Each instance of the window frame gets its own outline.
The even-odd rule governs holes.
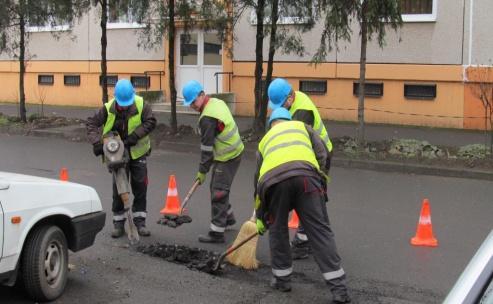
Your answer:
[[[145,26],[147,25],[136,22],[110,22],[110,7],[108,2],[107,13],[107,23],[106,28],[109,29],[136,29],[145,28]],[[131,9],[127,9],[127,17],[128,15]]]
[[[134,88],[142,88],[149,89],[151,85],[151,78],[150,76],[142,75],[132,75],[131,77],[130,75],[130,80]],[[135,78],[145,78],[146,80],[146,86],[139,86],[134,83]]]
[[[404,83],[404,88],[403,86],[404,92],[403,90],[403,95],[406,99],[413,100],[435,100],[437,97],[437,85],[435,82],[434,84],[428,83]],[[406,88],[412,86],[419,86],[434,87],[435,90],[434,95],[435,96],[418,96],[406,95]]]
[[[117,75],[106,75],[106,77],[107,79],[111,77],[116,77],[116,80],[114,84],[111,84],[107,82],[107,86],[110,87],[114,87],[118,81],[119,80],[119,76]],[[99,77],[99,85],[101,86],[103,85],[102,78],[103,80],[103,76],[101,74]]]
[[[68,74],[64,75],[64,86],[68,86],[73,87],[80,86],[81,84],[81,79],[80,75],[72,74]],[[67,83],[66,79],[68,78],[66,77],[76,77],[78,78],[78,82],[75,84]]]
[[[308,17],[287,16],[283,16],[281,10],[279,10],[279,14],[278,18],[277,25],[298,25],[307,24],[310,20],[310,18]],[[250,24],[256,26],[258,22],[257,18],[256,11],[253,9],[250,14]],[[264,15],[264,24],[271,24],[271,18],[269,17],[265,17]],[[282,0],[280,0],[278,4],[280,8],[283,5]],[[315,2],[313,2],[313,6],[314,12],[316,8],[315,3]]]
[[[38,74],[38,85],[51,86],[55,85],[54,84],[54,74]],[[51,77],[51,82],[41,82],[41,78],[44,77]]]
[[[326,95],[328,91],[328,85],[327,80],[306,79],[301,79],[303,80],[299,80],[299,91],[309,95]],[[325,91],[307,91],[302,89],[302,83],[311,83],[320,83],[325,85],[324,90]]]
[[[366,91],[364,94],[365,97],[374,98],[380,98],[384,96],[384,83],[382,82],[365,82],[365,91],[367,90],[368,85],[377,85],[381,87],[381,94],[370,94],[366,93]],[[359,83],[359,81],[354,81],[353,84],[353,96],[354,96],[358,97]]]
[[[437,18],[437,9],[438,3],[437,5],[438,0],[431,0],[433,1],[432,6],[432,13],[430,14],[401,14],[402,18],[402,21],[407,23],[420,22],[436,22]]]

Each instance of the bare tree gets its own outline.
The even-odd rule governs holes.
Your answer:
[[[382,49],[385,44],[386,29],[389,27],[396,31],[402,26],[401,7],[401,0],[318,0],[319,9],[318,11],[325,20],[324,28],[322,33],[320,45],[313,59],[314,62],[321,62],[332,49],[333,45],[337,46],[337,42],[342,40],[347,41],[351,40],[352,31],[351,27],[353,20],[358,22],[360,29],[359,36],[361,37],[360,54],[360,72],[358,90],[358,127],[357,142],[360,147],[365,139],[364,116],[365,87],[366,75],[367,43],[376,36],[379,45]]]
[[[0,53],[5,52],[11,55],[19,61],[19,114],[22,122],[26,122],[25,89],[25,75],[26,69],[27,51],[30,37],[29,26],[49,26],[54,27],[64,25],[72,26],[75,19],[79,18],[85,11],[87,7],[87,2],[83,0],[0,0]],[[59,37],[57,32],[52,32],[53,37]]]
[[[474,85],[472,90],[474,95],[480,99],[484,110],[485,115],[484,119],[485,125],[485,132],[488,132],[489,128],[489,144],[490,156],[493,157],[493,68],[491,65],[487,67],[479,67],[475,70],[474,74],[476,81],[473,85]]]

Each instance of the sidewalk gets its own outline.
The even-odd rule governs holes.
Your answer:
[[[396,138],[409,138],[421,140],[425,140],[432,144],[452,147],[485,142],[485,136],[484,132],[467,130],[434,128],[392,125],[366,124],[366,140],[370,141],[389,140]],[[98,110],[95,108],[90,108],[63,106],[44,106],[44,115],[56,115],[71,118],[87,119],[87,117],[91,116]],[[356,137],[357,124],[352,122],[347,122],[325,121],[330,137],[341,137],[345,136]],[[198,115],[183,114],[178,114],[178,124],[182,125],[197,126]],[[18,115],[18,104],[8,104],[0,103],[0,112],[9,115]],[[240,130],[247,130],[252,126],[253,117],[235,117],[237,123]],[[155,115],[159,123],[169,124],[170,113],[155,112]],[[28,116],[34,113],[41,113],[40,105],[27,105]]]
[[[338,167],[389,172],[409,173],[413,174],[478,179],[493,180],[493,171],[468,168],[450,168],[446,166],[433,166],[403,161],[388,161],[350,158],[340,155],[333,158],[332,165]],[[389,140],[393,138],[410,138],[426,140],[435,145],[454,146],[461,146],[474,143],[484,143],[484,133],[476,131],[467,131],[463,130],[413,127],[386,125],[367,125],[366,139],[371,141],[378,140]],[[72,125],[63,127],[44,129],[33,129],[29,134],[34,136],[62,138],[74,141],[84,141],[86,130],[84,125]],[[180,152],[188,152],[197,148],[197,138],[186,136],[174,139],[170,138],[161,139],[156,144],[155,149],[170,149]],[[85,119],[93,114],[98,109],[94,108],[85,108],[50,106],[46,106],[43,113],[47,116],[56,115],[71,118]],[[332,137],[356,136],[356,123],[334,122],[325,122]],[[178,121],[180,125],[196,126],[198,115],[178,114]],[[251,128],[252,117],[235,117],[241,131]],[[17,106],[10,104],[0,104],[0,112],[9,115],[17,115]],[[245,157],[254,158],[255,143],[246,143],[246,150]],[[170,115],[169,113],[155,113],[159,123],[168,123]],[[28,106],[28,115],[39,112],[37,106]]]

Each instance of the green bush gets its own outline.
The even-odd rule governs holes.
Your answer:
[[[468,145],[460,147],[457,156],[461,158],[472,159],[478,159],[485,158],[487,154],[488,156],[489,154],[489,150],[485,145],[481,144],[470,144],[472,145]]]
[[[136,94],[142,97],[143,97],[144,101],[148,103],[158,103],[164,101],[164,98],[163,91],[139,91],[141,92],[137,92]]]
[[[5,126],[9,124],[9,122],[8,118],[2,115],[0,115],[0,126]]]

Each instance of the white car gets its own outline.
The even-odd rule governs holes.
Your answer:
[[[68,249],[75,252],[91,246],[94,242],[97,233],[104,227],[105,217],[99,197],[94,189],[90,187],[69,182],[12,173],[0,172],[0,284],[11,286],[18,281],[22,282],[26,290],[32,299],[36,301],[45,301],[54,300],[62,294],[67,281],[68,263]]]
[[[465,269],[444,301],[443,304],[474,304],[478,303],[485,304],[493,304],[493,230],[492,230]]]

